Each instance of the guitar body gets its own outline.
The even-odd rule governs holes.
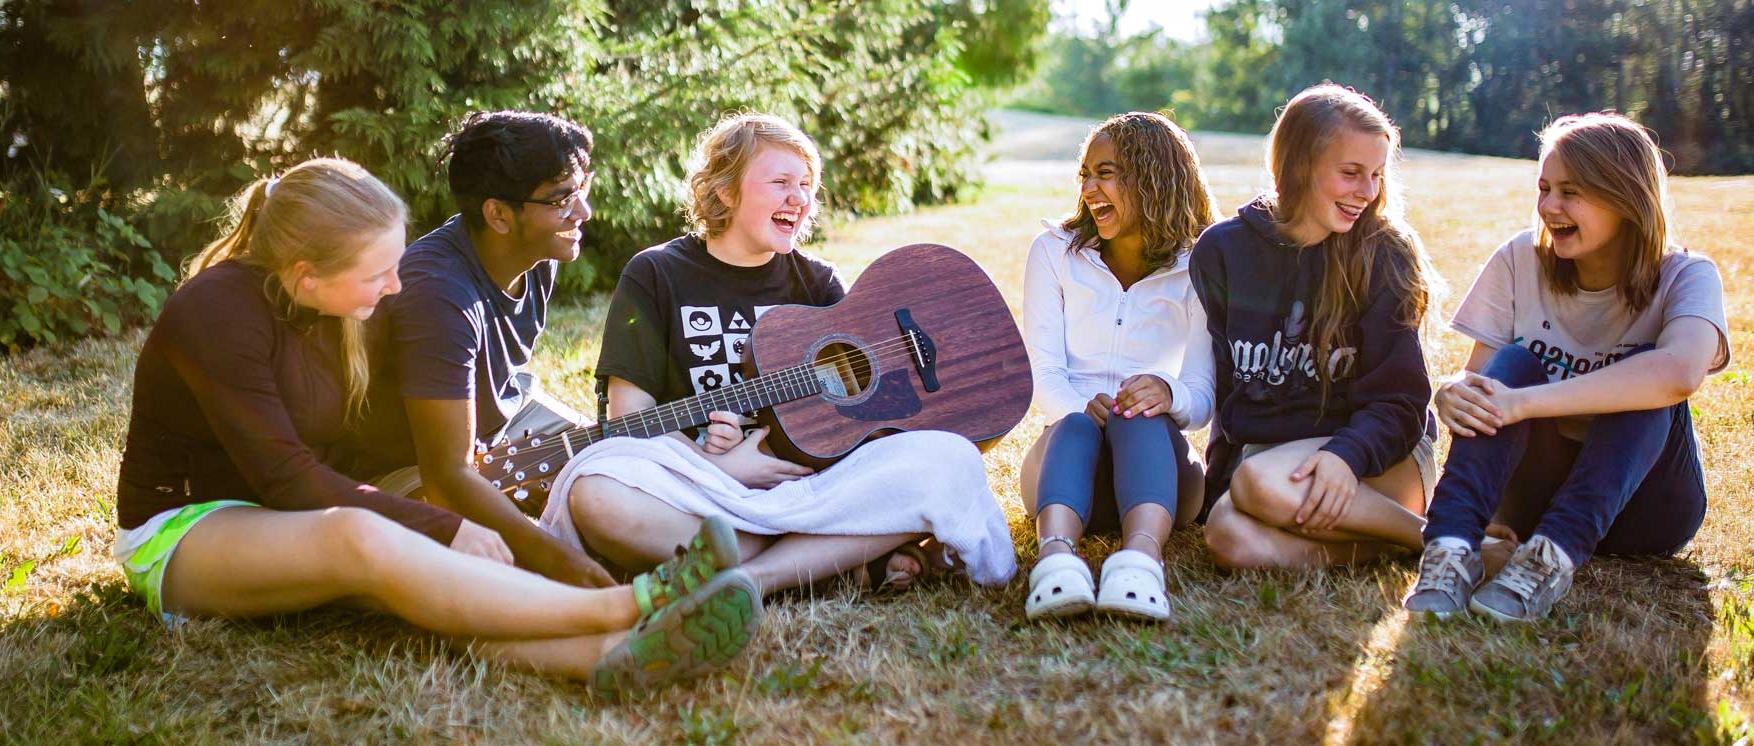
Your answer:
[[[1025,347],[1009,308],[989,277],[973,260],[946,246],[916,243],[893,250],[872,263],[841,302],[827,308],[792,305],[770,308],[751,329],[744,380],[703,394],[557,433],[527,434],[478,450],[475,467],[495,488],[512,497],[525,511],[538,516],[552,480],[575,454],[607,436],[653,437],[707,423],[709,409],[751,412],[772,429],[767,442],[778,456],[819,469],[829,466],[871,438],[902,431],[941,430],[958,434],[987,449],[1021,421],[1033,396],[1032,374]]]
[[[782,306],[768,310],[751,331],[748,361],[751,377],[806,363],[840,368],[848,390],[815,394],[760,410],[756,418],[773,429],[767,442],[778,456],[819,469],[830,465],[870,438],[901,431],[940,430],[957,433],[986,449],[1000,440],[1025,415],[1033,393],[1031,369],[1021,336],[1007,304],[986,273],[972,259],[946,246],[918,243],[887,252],[862,273],[844,300],[830,307]]]

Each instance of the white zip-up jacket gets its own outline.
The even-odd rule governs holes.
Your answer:
[[[1033,241],[1026,264],[1023,310],[1023,333],[1031,360],[1035,391],[1034,402],[1052,424],[1072,412],[1082,412],[1097,393],[1116,394],[1123,379],[1142,372],[1157,375],[1168,384],[1173,398],[1167,414],[1183,431],[1205,427],[1213,414],[1215,365],[1206,315],[1190,281],[1188,252],[1182,252],[1173,265],[1160,268],[1125,290],[1094,247],[1069,251],[1072,233],[1045,221],[1046,230]]]

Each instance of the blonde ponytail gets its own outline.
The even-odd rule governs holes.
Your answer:
[[[279,177],[257,180],[231,200],[232,227],[219,239],[209,244],[189,262],[184,281],[223,261],[234,260],[263,269],[275,276],[304,261],[316,276],[325,276],[351,268],[367,241],[388,229],[405,227],[408,209],[397,195],[358,164],[343,159],[321,158],[304,162]],[[347,418],[352,422],[364,413],[369,374],[362,322],[349,318],[338,319],[341,344],[341,373],[345,384]]]

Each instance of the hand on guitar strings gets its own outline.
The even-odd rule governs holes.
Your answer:
[[[808,467],[783,460],[762,452],[761,445],[771,430],[767,426],[757,429],[725,454],[707,454],[707,459],[746,486],[755,489],[769,489],[782,483],[813,474],[814,470]]]
[[[708,414],[709,423],[703,448],[708,455],[721,455],[729,452],[744,440],[744,427],[754,424],[754,420],[731,411],[713,411]]]

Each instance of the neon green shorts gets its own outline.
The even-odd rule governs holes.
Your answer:
[[[188,620],[184,617],[164,611],[162,591],[164,575],[177,546],[192,527],[202,519],[216,511],[233,506],[256,506],[250,502],[235,500],[220,500],[188,505],[157,514],[136,528],[119,531],[114,548],[114,556],[121,563],[131,589],[145,601],[149,610],[167,626],[173,628]]]

